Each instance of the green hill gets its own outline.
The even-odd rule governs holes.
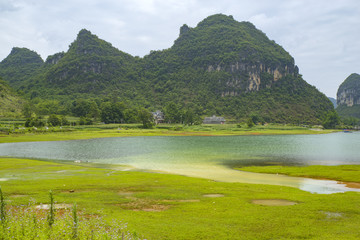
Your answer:
[[[5,59],[0,62],[0,76],[9,83],[11,87],[13,87],[17,89],[21,86],[31,77],[35,75],[44,63],[41,57],[37,53],[26,48],[20,48],[14,47],[9,55]]]
[[[134,106],[144,106],[153,110],[162,109],[170,103],[175,103],[176,107],[182,109],[190,109],[199,115],[221,115],[234,119],[244,119],[254,114],[269,122],[319,123],[321,117],[333,108],[330,101],[314,87],[306,83],[298,73],[298,69],[289,53],[273,41],[249,22],[238,22],[231,16],[218,14],[206,18],[193,28],[183,25],[180,29],[180,33],[173,46],[161,51],[153,51],[143,58],[134,57],[115,48],[109,43],[100,39],[86,30],[81,30],[67,52],[49,56],[44,64],[34,70],[35,74],[28,74],[23,82],[16,88],[22,90],[30,98],[57,99],[66,105],[79,98],[96,99],[99,106],[104,98],[118,99]],[[7,75],[4,79],[13,82]]]
[[[20,117],[21,115],[22,108],[25,101],[23,100],[15,94],[7,84],[0,77],[0,117],[12,117],[10,118],[16,117]]]
[[[339,87],[337,94],[337,102],[338,106],[336,110],[340,116],[345,117],[351,117],[360,118],[360,75],[355,73],[354,73],[344,80],[344,81]]]

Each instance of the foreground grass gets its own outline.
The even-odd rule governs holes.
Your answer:
[[[22,159],[0,158],[0,175],[3,192],[7,193],[8,206],[17,207],[33,202],[33,205],[49,202],[47,193],[49,189],[53,190],[57,203],[69,204],[76,203],[80,212],[85,216],[95,216],[102,217],[106,223],[115,220],[128,224],[127,231],[134,232],[139,236],[149,239],[359,239],[360,235],[358,228],[360,221],[360,193],[352,192],[327,195],[309,193],[293,188],[277,186],[234,183],[224,183],[173,175],[141,172],[126,172],[116,171],[115,166],[107,168],[100,168],[42,161]],[[267,206],[252,204],[253,199],[283,199],[293,201],[299,204],[291,206]],[[334,170],[333,176],[341,176],[344,171]],[[348,180],[358,181],[356,177]],[[349,169],[357,169],[349,165]]]
[[[46,210],[38,210],[30,204],[29,206],[13,207],[6,210],[6,220],[0,224],[0,239],[19,239],[23,240],[38,239],[42,240],[57,239],[92,239],[96,240],[109,239],[140,239],[133,234],[126,231],[126,225],[120,222],[116,222],[108,224],[103,222],[101,217],[93,216],[89,217],[80,215],[78,219],[74,221],[71,210],[57,209],[57,216],[53,224],[49,226],[46,216]]]
[[[86,126],[70,128],[54,128],[47,130],[42,129],[34,130],[30,132],[25,130],[18,131],[8,134],[0,134],[0,143],[11,142],[47,141],[73,140],[80,139],[85,139],[111,137],[145,136],[216,136],[239,135],[271,135],[306,134],[321,134],[334,132],[334,130],[326,130],[312,129],[304,127],[270,124],[266,126],[259,125],[252,128],[242,127],[239,128],[237,124],[187,126],[163,124],[151,129],[141,129],[139,125],[134,124],[132,125],[126,124],[122,125],[116,124],[111,124],[107,125],[102,125]]]

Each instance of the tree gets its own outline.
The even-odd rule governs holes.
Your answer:
[[[164,109],[165,121],[169,123],[179,123],[181,120],[181,114],[177,105],[173,102],[169,102],[165,107]]]
[[[75,100],[72,104],[72,108],[71,110],[74,115],[78,117],[84,116],[83,117],[87,116],[90,112],[91,105],[90,101],[82,99],[77,99],[79,100]]]
[[[26,127],[41,127],[45,126],[44,120],[43,122],[42,119],[39,118],[41,117],[36,117],[36,115],[35,115],[31,117],[26,119],[25,126]]]
[[[340,123],[340,119],[338,115],[335,111],[329,111],[323,120],[322,124],[325,129],[332,129],[336,128],[336,126]]]
[[[140,108],[138,112],[138,117],[141,122],[142,122],[143,126],[143,128],[152,128],[154,125],[154,120],[153,116],[151,112],[144,108]]]
[[[116,103],[108,102],[104,102],[101,106],[101,119],[104,123],[108,124],[109,123],[121,123],[123,122],[125,118],[124,113],[126,108],[124,103],[120,102],[114,102]]]
[[[28,103],[24,104],[22,111],[23,116],[26,118],[31,118],[31,117],[34,112],[34,107]]]
[[[48,119],[47,122],[53,126],[57,126],[61,125],[61,120],[57,115],[53,114],[51,114]]]
[[[60,121],[62,126],[66,126],[70,125],[70,123],[67,119],[66,116],[62,115],[61,117],[60,115]]]
[[[247,122],[247,126],[250,128],[251,128],[255,125],[252,119],[253,118],[248,118]]]
[[[194,109],[188,108],[184,111],[183,116],[183,123],[187,125],[199,124],[201,121],[200,117],[192,110]]]
[[[84,117],[80,117],[79,124],[80,125],[92,125],[93,123],[92,119],[90,118]]]

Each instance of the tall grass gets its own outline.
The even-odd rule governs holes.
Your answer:
[[[49,194],[50,199],[49,210],[37,209],[35,205],[30,203],[26,206],[11,206],[5,207],[5,200],[0,187],[1,217],[0,240],[15,239],[27,240],[34,239],[46,240],[51,239],[91,239],[95,240],[100,239],[139,239],[136,235],[136,233],[131,233],[126,230],[126,224],[116,221],[109,224],[104,221],[100,216],[88,216],[79,214],[77,208],[76,204],[74,204],[71,210],[65,209],[60,209],[55,212],[55,206],[54,197],[51,190]]]
[[[3,227],[5,225],[6,217],[6,213],[5,208],[6,204],[5,201],[1,187],[0,188],[0,220]]]

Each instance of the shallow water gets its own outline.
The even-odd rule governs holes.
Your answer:
[[[171,137],[166,136],[148,137],[129,137],[50,142],[8,143],[0,144],[0,156],[5,156],[57,160],[82,161],[94,163],[115,164],[128,165],[140,169],[165,172],[210,179],[217,181],[268,184],[296,187],[309,192],[324,193],[344,192],[352,189],[333,181],[315,180],[277,175],[250,173],[233,170],[231,166],[260,165],[311,165],[318,164],[323,165],[360,164],[360,133],[337,133],[322,135],[289,135],[267,136],[221,136],[211,137],[207,136]]]

